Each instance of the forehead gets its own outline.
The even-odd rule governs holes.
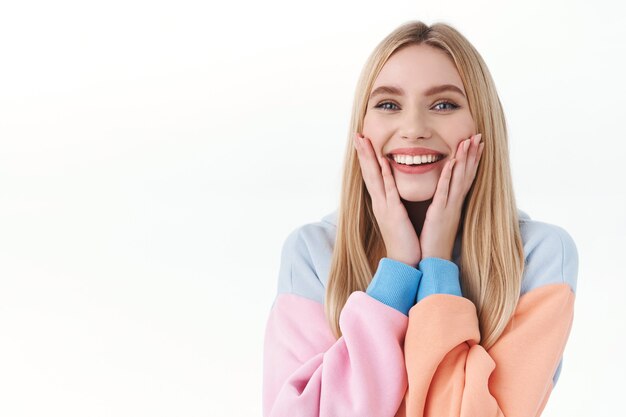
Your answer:
[[[375,80],[372,90],[378,86],[391,84],[400,86],[411,91],[421,92],[434,85],[445,84],[455,84],[464,91],[462,80],[451,58],[443,51],[425,44],[407,46],[395,52],[386,62]]]

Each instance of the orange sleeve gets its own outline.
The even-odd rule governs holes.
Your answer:
[[[533,289],[520,297],[515,313],[497,342],[487,351],[479,344],[480,336],[475,305],[469,299],[448,294],[432,294],[411,307],[404,348],[408,380],[408,387],[402,404],[396,416],[425,417],[538,417],[543,410],[553,387],[553,377],[562,356],[572,326],[575,294],[569,284],[563,282],[544,285]]]

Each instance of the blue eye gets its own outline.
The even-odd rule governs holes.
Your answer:
[[[443,104],[446,104],[450,106],[447,110],[453,110],[458,108],[461,107],[452,102],[444,100],[436,104],[435,103],[435,107]],[[386,102],[382,102],[375,106],[375,108],[380,108],[386,111],[395,110],[391,108],[382,107],[387,104],[398,107],[397,106],[396,104],[388,101],[384,101]],[[447,109],[442,109],[445,110]]]
[[[382,108],[383,105],[389,104],[397,107],[395,103],[389,102],[383,102],[375,106],[375,108],[380,108],[387,111],[393,109],[386,108]]]
[[[450,109],[452,110],[458,108],[459,106],[449,101],[443,101],[436,104],[435,107],[440,105],[443,104],[447,104],[451,106]]]

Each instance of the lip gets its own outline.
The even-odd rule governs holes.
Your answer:
[[[430,154],[439,155],[445,155],[441,152],[432,149],[420,147],[415,147],[411,148],[400,148],[392,150],[387,156],[392,156],[398,154],[415,156],[413,155],[426,155]]]
[[[446,160],[446,158],[441,158],[436,162],[423,165],[418,165],[413,167],[397,163],[391,155],[388,159],[389,159],[391,164],[394,169],[404,173],[411,174],[420,174],[428,172],[441,166]]]

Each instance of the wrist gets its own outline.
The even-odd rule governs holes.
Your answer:
[[[428,253],[424,254],[420,260],[420,261],[427,258],[437,258],[446,260],[451,261],[452,257],[451,252],[450,253],[440,252],[431,252],[433,253]]]
[[[407,265],[417,269],[419,263],[421,259],[419,258],[415,259],[411,259],[400,257],[395,256],[388,254],[387,254],[386,258],[399,262],[403,263]]]

